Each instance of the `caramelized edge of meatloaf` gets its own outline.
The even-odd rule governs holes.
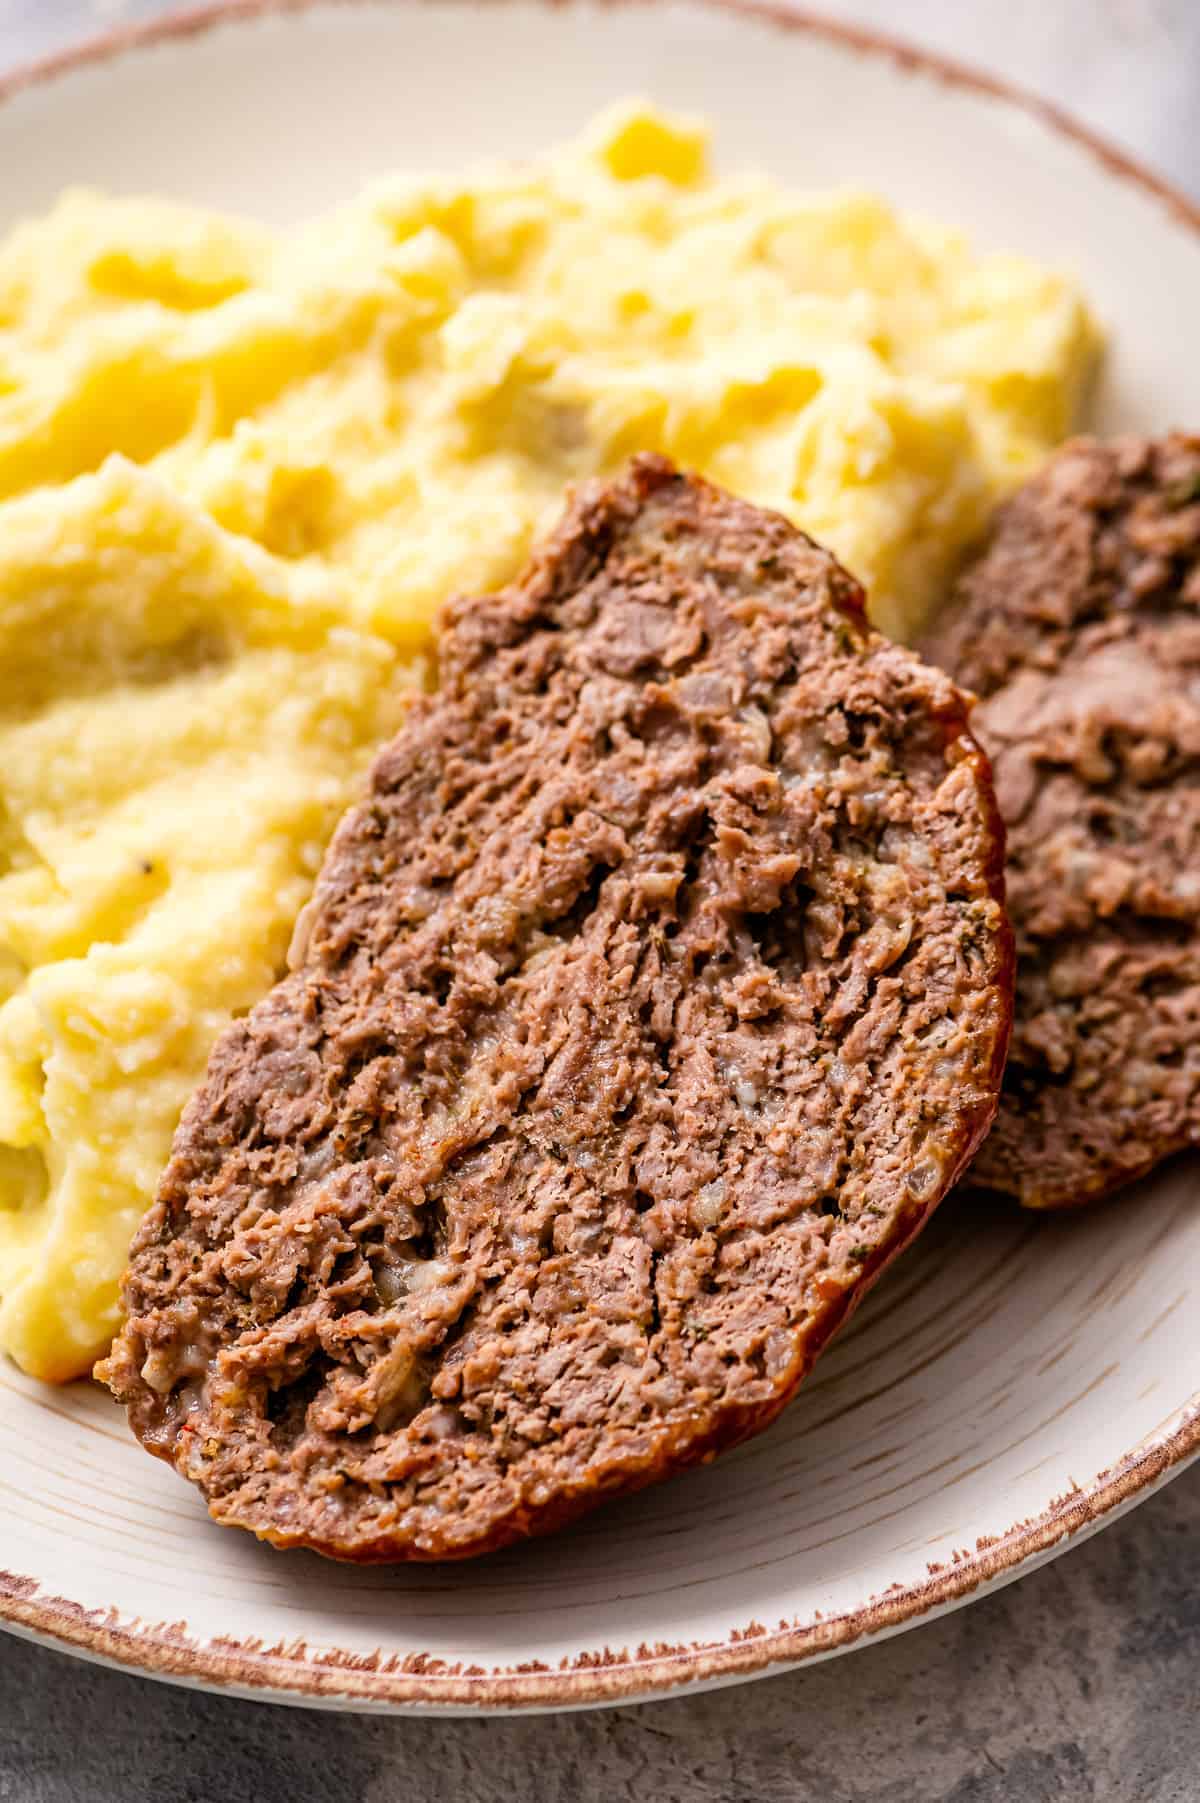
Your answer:
[[[1027,1208],[1065,1208],[1100,1201],[1200,1137],[1200,685],[1200,436],[1175,433],[1161,439],[1078,440],[1067,445],[999,512],[984,547],[962,575],[946,614],[927,642],[928,653],[981,697],[972,725],[994,760],[998,800],[1008,826],[1008,901],[1018,952],[1016,1020],[997,1120],[970,1172],[976,1184],[1016,1195]]]
[[[993,1116],[1011,1019],[1012,947],[1002,903],[1003,840],[985,759],[967,731],[964,699],[946,677],[869,630],[854,579],[789,524],[647,455],[617,481],[583,486],[557,531],[508,590],[448,608],[440,641],[441,691],[416,702],[336,836],[294,942],[292,974],[221,1038],[181,1124],[159,1196],[136,1237],[123,1293],[129,1319],[102,1371],[143,1442],[202,1487],[214,1517],[275,1542],[359,1561],[467,1557],[541,1530],[712,1455],[766,1426],[794,1392],[822,1346],[957,1178]]]

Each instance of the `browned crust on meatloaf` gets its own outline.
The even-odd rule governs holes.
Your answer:
[[[711,1455],[765,1426],[788,1400],[827,1338],[955,1180],[993,1115],[1011,1017],[1012,945],[1001,902],[1002,838],[985,759],[965,730],[964,701],[947,678],[869,630],[853,578],[786,523],[645,456],[619,482],[585,487],[518,583],[497,596],[453,605],[443,622],[440,693],[416,703],[336,837],[294,945],[294,972],[221,1040],[180,1128],[158,1200],[135,1238],[124,1294],[129,1319],[103,1372],[143,1442],[202,1487],[214,1517],[274,1541],[355,1560],[462,1558],[545,1529]]]
[[[928,643],[929,654],[982,697],[972,724],[993,758],[1000,805],[1008,826],[1008,894],[1018,945],[1017,1017],[1000,1114],[972,1170],[980,1182],[1015,1194],[1031,1208],[1076,1206],[1099,1199],[1200,1137],[1200,438],[1176,434],[1156,443],[1138,439],[1071,443],[1001,511],[988,544],[963,577],[947,618]]]

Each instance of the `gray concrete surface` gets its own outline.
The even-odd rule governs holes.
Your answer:
[[[901,1803],[1200,1803],[1200,1469],[1194,1470],[1089,1544],[1010,1589],[935,1624],[803,1673],[645,1708],[512,1721],[388,1721],[271,1708],[171,1689],[91,1667],[0,1636],[0,1803],[301,1803],[323,1797],[351,1803]],[[832,14],[888,28],[1041,89],[1200,195],[1200,0],[812,0]],[[159,0],[0,0],[0,65],[15,63],[110,23],[170,10]]]

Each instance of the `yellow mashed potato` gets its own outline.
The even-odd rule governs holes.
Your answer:
[[[0,1343],[32,1373],[59,1380],[86,1370],[117,1323],[116,1285],[132,1230],[153,1192],[177,1118],[218,1030],[268,989],[283,962],[292,922],[308,893],[329,834],[374,744],[398,724],[408,683],[388,642],[343,624],[344,598],[321,574],[282,565],[174,497],[160,481],[115,458],[98,475],[6,505],[0,543]]]
[[[796,196],[765,180],[715,180],[702,129],[634,107],[606,116],[579,142],[526,166],[380,183],[340,213],[282,232],[176,205],[74,192],[0,247],[0,1344],[29,1371],[58,1380],[85,1370],[112,1335],[127,1239],[153,1192],[176,1119],[217,1031],[273,981],[332,823],[353,792],[371,745],[394,727],[445,595],[506,581],[572,481],[652,447],[790,515],[834,548],[870,587],[874,616],[889,632],[911,637],[988,508],[1071,427],[1097,346],[1095,328],[1073,283],[1015,256],[979,256],[957,232],[901,217],[867,194]]]

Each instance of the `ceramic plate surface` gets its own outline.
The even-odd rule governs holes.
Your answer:
[[[1075,1218],[1040,1220],[952,1196],[918,1246],[893,1269],[775,1429],[717,1465],[593,1517],[570,1533],[465,1567],[353,1571],[301,1554],[279,1555],[209,1523],[198,1495],[136,1447],[115,1407],[87,1384],[55,1393],[0,1368],[0,1617],[21,1632],[155,1674],[278,1699],[380,1709],[552,1708],[640,1698],[761,1673],[895,1631],[1021,1573],[1128,1507],[1200,1450],[1198,1166],[1183,1160],[1114,1204]],[[1200,424],[1200,222],[1188,207],[1047,112],[923,59],[784,15],[719,4],[538,5],[527,0],[276,6],[267,2],[119,38],[0,87],[0,226],[82,179],[125,192],[149,189],[283,221],[313,213],[389,167],[456,166],[477,155],[528,153],[573,133],[594,109],[632,91],[711,116],[725,168],[756,164],[799,186],[862,185],[971,229],[980,240],[1076,267],[1111,331],[1112,352],[1096,415],[1100,429]]]

